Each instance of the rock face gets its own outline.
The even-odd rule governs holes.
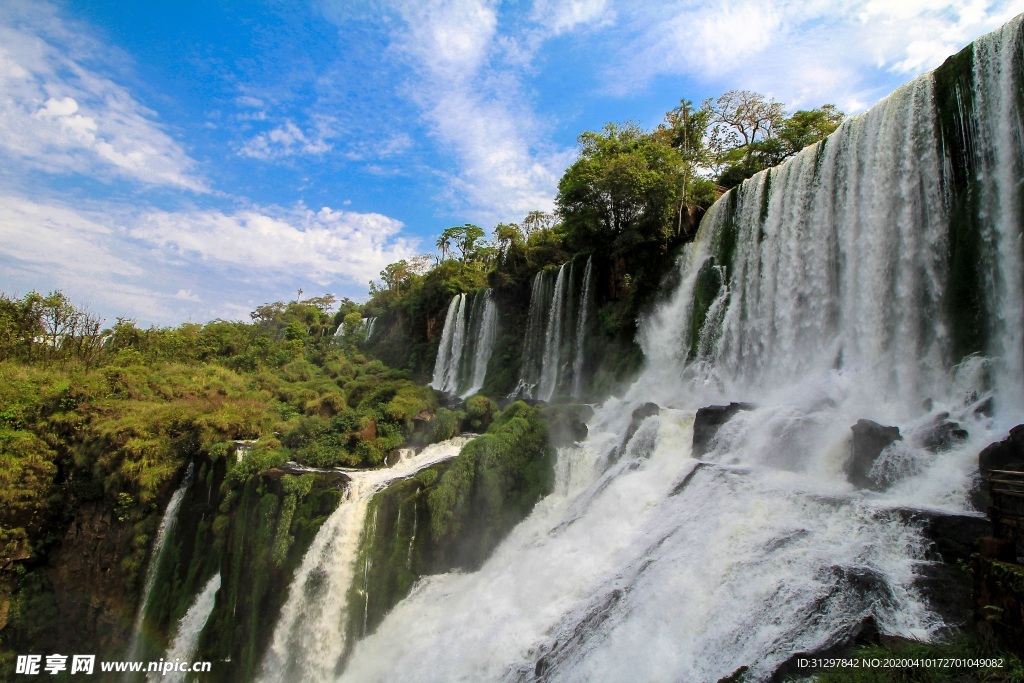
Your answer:
[[[630,424],[615,454],[616,461],[625,451],[627,446],[645,419],[652,416],[660,414],[660,406],[652,402],[648,402],[633,410]]]
[[[878,457],[886,447],[898,440],[903,440],[898,427],[884,426],[870,420],[860,419],[851,429],[853,436],[850,455],[844,467],[848,481],[858,488],[866,488],[874,490],[881,490],[880,486],[872,479],[868,475]]]
[[[692,453],[693,457],[701,457],[708,451],[713,438],[721,427],[740,411],[752,410],[754,406],[748,403],[733,402],[725,406],[715,405],[697,409],[693,430],[693,444]]]
[[[991,444],[981,451],[979,455],[979,479],[978,486],[972,494],[972,502],[979,511],[986,512],[990,502],[988,487],[988,478],[993,470],[1024,470],[1024,425],[1019,425],[1010,429],[1008,437],[998,442]]]
[[[132,591],[120,566],[124,557],[130,554],[133,535],[131,524],[117,522],[112,512],[95,503],[87,503],[79,508],[58,548],[53,552],[47,574],[53,586],[56,608],[62,618],[58,623],[57,632],[47,633],[47,639],[53,639],[52,646],[59,652],[77,648],[84,651],[87,646],[104,653],[127,642],[131,635],[134,605],[130,596]]]
[[[979,541],[990,533],[990,522],[983,517],[910,509],[899,509],[894,512],[904,521],[919,526],[930,543],[925,560],[917,566],[914,585],[923,594],[932,610],[939,614],[947,625],[956,626],[965,622],[972,610],[971,576],[962,568],[977,550]]]
[[[950,449],[964,442],[968,437],[968,432],[962,428],[960,424],[949,419],[949,414],[944,412],[938,415],[932,425],[916,439],[919,446],[934,453]]]

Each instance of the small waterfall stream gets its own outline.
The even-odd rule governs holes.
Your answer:
[[[338,508],[320,528],[292,581],[288,597],[274,630],[270,648],[263,663],[259,680],[267,682],[328,681],[345,649],[348,589],[353,580],[360,537],[366,523],[367,507],[372,495],[392,481],[413,475],[421,469],[456,456],[470,438],[459,437],[425,447],[419,454],[400,459],[392,468],[373,470],[346,470],[350,480],[345,496]]]
[[[221,584],[221,576],[219,572],[208,581],[178,625],[172,642],[164,659],[169,662],[177,660],[184,662],[191,661],[195,653],[200,636],[214,608],[216,596]],[[151,672],[147,677],[147,682],[166,681],[179,683],[185,680],[185,673],[175,671],[165,674]]]
[[[578,286],[575,262],[566,262],[559,269],[552,285],[549,272],[537,272],[532,286],[528,321],[520,370],[520,381],[509,397],[535,398],[550,401],[560,395],[579,398],[585,390],[585,350],[589,333],[589,323],[594,305],[592,257],[588,257]]]
[[[466,397],[473,395],[483,387],[497,332],[498,318],[497,308],[492,298],[490,289],[484,289],[473,295],[459,294],[453,297],[448,309],[437,354],[431,386],[437,390]]]
[[[173,530],[176,523],[180,506],[187,491],[192,482],[195,464],[190,462],[181,483],[170,499],[158,528],[146,574],[144,586],[133,630],[133,635],[127,651],[129,659],[137,658],[140,652],[144,630],[145,614],[156,579],[158,567],[162,559],[166,540],[168,536]]]

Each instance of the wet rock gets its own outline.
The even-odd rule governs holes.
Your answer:
[[[986,512],[990,502],[988,490],[988,478],[993,470],[1001,470],[1024,471],[1024,425],[1018,425],[1011,429],[1007,437],[1001,441],[991,444],[982,450],[979,455],[979,480],[971,496],[972,502],[977,510]]]
[[[719,405],[708,406],[697,410],[693,430],[693,444],[692,453],[693,457],[701,457],[708,451],[713,438],[721,427],[740,411],[752,410],[754,406],[748,403],[733,402],[725,406]]]
[[[919,525],[924,535],[931,543],[926,557],[930,560],[952,563],[968,560],[977,549],[978,540],[991,534],[990,522],[985,517],[902,508],[894,511],[904,522]]]
[[[931,425],[918,436],[916,440],[919,446],[934,453],[950,449],[965,442],[970,434],[958,423],[948,419],[950,414],[943,412],[938,415]]]
[[[881,491],[882,487],[868,476],[876,460],[885,448],[896,441],[902,440],[898,427],[884,426],[870,420],[860,419],[851,429],[853,436],[850,455],[844,467],[848,481],[858,488],[866,488]]]
[[[614,460],[617,461],[626,450],[627,446],[634,436],[645,419],[652,416],[660,414],[660,406],[652,402],[648,402],[633,410],[630,424],[615,454]]]
[[[550,444],[557,447],[569,445],[573,443],[585,440],[588,434],[587,420],[592,418],[594,411],[590,405],[584,404],[554,404],[546,406],[544,411],[548,420]]]
[[[835,639],[816,650],[796,653],[782,663],[768,680],[772,683],[777,683],[808,677],[816,670],[799,666],[801,660],[822,659],[834,658],[848,655],[853,648],[859,646],[876,644],[880,643],[880,632],[876,621],[873,616],[868,616],[845,633],[837,635]]]

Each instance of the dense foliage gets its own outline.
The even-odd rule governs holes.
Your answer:
[[[243,490],[253,475],[292,460],[311,466],[378,466],[421,425],[429,422],[437,405],[432,390],[412,383],[408,372],[393,370],[358,353],[359,325],[346,317],[355,309],[348,301],[335,313],[331,297],[260,306],[250,323],[218,321],[144,330],[126,319],[103,331],[87,313],[73,307],[59,291],[45,296],[32,292],[19,300],[0,295],[0,552],[0,609],[3,648],[24,641],[40,613],[32,607],[49,590],[43,573],[49,552],[60,544],[69,525],[83,509],[96,509],[114,519],[114,536],[127,539],[116,570],[129,592],[137,591],[160,512],[187,463],[205,458],[226,470],[224,494]],[[268,550],[283,558],[287,546]]]

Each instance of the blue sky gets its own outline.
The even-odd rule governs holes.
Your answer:
[[[936,2],[925,0],[736,0],[731,2],[576,0],[409,2],[272,1],[54,2],[0,0],[0,289],[11,296],[59,288],[109,321],[122,314],[145,325],[242,318],[261,303],[326,293],[364,299],[368,282],[390,261],[432,251],[436,235],[450,226],[472,221],[487,229],[535,209],[550,210],[558,179],[575,154],[578,133],[627,118],[651,128],[683,97],[697,102],[737,87],[770,94],[792,110],[834,103],[849,114],[862,111],[902,83],[938,65],[945,57],[1024,10],[1024,0]]]

